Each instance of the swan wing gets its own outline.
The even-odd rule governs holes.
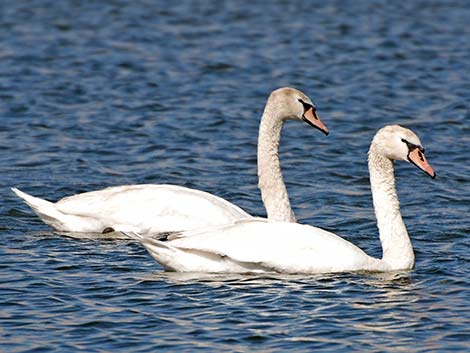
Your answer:
[[[57,202],[58,208],[63,212],[77,214],[94,214],[99,213],[105,204],[110,211],[126,209],[126,202],[132,203],[132,207],[142,210],[153,207],[162,210],[173,208],[165,205],[177,205],[183,209],[192,209],[199,202],[205,204],[210,203],[212,208],[219,208],[221,213],[229,214],[236,218],[250,216],[239,207],[215,195],[202,191],[175,185],[163,184],[142,184],[140,185],[131,185],[111,187],[102,190],[94,191],[66,197]],[[180,204],[181,201],[188,201],[189,205]]]
[[[151,239],[139,239],[147,248],[155,259],[159,262],[159,246],[171,248],[175,256],[170,269],[188,271],[191,267],[191,260],[196,264],[194,271],[211,272],[259,272],[272,271],[286,273],[318,273],[361,270],[366,268],[374,260],[353,244],[334,234],[319,228],[294,223],[280,222],[270,222],[266,220],[254,219],[235,221],[229,225],[207,229],[183,232],[167,242],[161,242]],[[201,268],[201,262],[197,259],[202,256],[206,259],[213,256],[206,269]],[[192,259],[187,262],[182,260],[183,255],[191,254]],[[184,265],[179,265],[180,260]]]
[[[118,231],[133,231],[147,233],[152,233],[183,230],[231,222],[237,219],[251,217],[239,207],[219,197],[206,192],[173,185],[159,185],[143,184],[112,187],[101,190],[83,193],[64,198],[54,204],[31,196],[29,204],[32,208],[31,200],[35,200],[34,209],[43,220],[47,219],[47,223],[54,226],[59,230],[72,231],[101,232],[106,227],[110,227]],[[20,197],[25,198],[23,193]]]

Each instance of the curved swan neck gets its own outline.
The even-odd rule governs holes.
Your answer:
[[[411,269],[414,265],[414,255],[411,242],[400,212],[399,202],[396,191],[393,163],[391,160],[385,157],[378,151],[378,147],[373,143],[369,152],[369,167],[371,187],[374,207],[383,253],[382,262],[391,270]]]
[[[281,132],[284,122],[283,117],[279,114],[277,109],[268,101],[260,123],[258,142],[258,151],[257,155],[258,165],[259,188],[261,192],[262,199],[266,209],[269,220],[291,222],[295,222],[295,216],[291,208],[286,187],[283,180],[278,153]]]

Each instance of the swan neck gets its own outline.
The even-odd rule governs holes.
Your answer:
[[[373,143],[369,152],[369,167],[371,187],[374,207],[383,253],[382,262],[391,270],[396,270],[411,269],[414,265],[414,255],[411,242],[401,215],[398,198],[396,193],[393,161],[387,158],[380,153],[376,145]]]
[[[290,204],[286,187],[283,180],[279,157],[279,147],[281,132],[284,122],[283,117],[278,113],[279,109],[275,109],[268,101],[260,123],[258,142],[258,156],[257,154],[258,166],[259,188],[261,192],[262,199],[266,209],[268,219],[274,221],[295,222],[295,217]]]

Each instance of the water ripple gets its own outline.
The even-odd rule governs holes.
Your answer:
[[[2,349],[13,352],[52,351],[122,352],[181,351],[395,351],[418,352],[466,351],[469,341],[469,243],[470,167],[468,161],[470,104],[469,6],[466,1],[357,2],[281,2],[267,6],[262,1],[242,2],[88,2],[40,0],[34,3],[18,2],[0,6],[0,116],[1,185],[0,306]],[[376,130],[386,124],[402,124],[417,130],[438,176],[432,181],[408,164],[396,164],[397,186],[404,218],[415,248],[416,267],[413,271],[383,274],[353,273],[314,276],[181,274],[163,272],[140,245],[126,240],[97,239],[95,235],[72,236],[53,232],[9,191],[14,186],[53,201],[67,195],[115,185],[137,183],[171,183],[202,189],[224,197],[255,215],[265,215],[257,185],[256,146],[258,124],[267,93],[282,85],[296,86],[310,95],[332,133],[327,138],[295,121],[286,123],[280,150],[284,176],[298,220],[336,232],[376,257],[381,255],[367,172],[367,148]]]

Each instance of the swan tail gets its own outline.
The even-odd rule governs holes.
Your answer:
[[[57,210],[55,204],[49,201],[32,196],[16,188],[11,188],[11,190],[29,206],[41,219],[45,223],[54,228],[58,230],[66,231],[70,231],[69,227],[67,227],[67,220],[68,216]]]
[[[239,261],[224,255],[198,249],[180,248],[171,244],[171,241],[162,241],[133,232],[124,232],[130,238],[139,241],[156,261],[168,271],[181,272],[221,273],[259,273],[272,272],[273,270],[259,263],[255,263]]]
[[[165,270],[172,271],[182,271],[182,267],[175,264],[176,261],[180,263],[184,256],[184,252],[170,245],[168,245],[166,241],[162,241],[152,238],[143,236],[143,235],[136,232],[128,231],[130,232],[122,232],[131,239],[139,241],[146,249],[155,261],[165,268]]]

